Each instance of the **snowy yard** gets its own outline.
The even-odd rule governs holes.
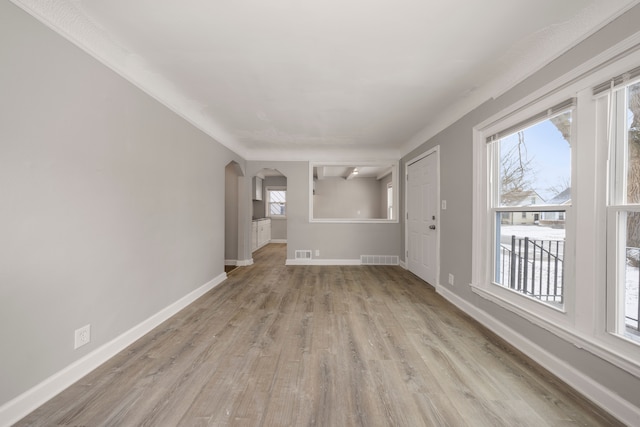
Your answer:
[[[558,260],[564,259],[564,248],[565,230],[535,225],[502,225],[500,238],[501,248],[501,256],[511,248],[512,235],[519,239],[529,238],[529,240],[549,242],[559,242],[557,249]],[[640,280],[640,269],[637,263],[627,263],[625,274],[625,309],[626,325],[638,331],[638,312]],[[557,292],[561,293],[562,281],[562,263],[556,268],[548,263],[540,262],[544,255],[529,255],[530,258],[536,258],[535,273],[536,278],[558,276],[561,285]],[[533,293],[543,295],[549,293],[538,284],[531,283],[529,275],[528,290],[533,289]],[[502,277],[509,277],[509,262],[501,259]],[[630,254],[640,259],[640,249],[630,249]],[[520,249],[517,253],[522,258],[522,250]],[[533,268],[534,264],[530,262],[528,268]],[[509,285],[505,280],[501,283],[505,286]]]
[[[639,268],[627,264],[626,269],[625,303],[626,325],[631,328],[638,330],[638,308],[639,294],[640,272]]]

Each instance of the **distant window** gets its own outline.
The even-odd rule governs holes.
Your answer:
[[[266,206],[267,210],[266,215],[269,217],[286,217],[286,189],[282,188],[268,187],[266,190]]]
[[[387,186],[387,219],[393,219],[393,190],[392,183],[388,183]]]

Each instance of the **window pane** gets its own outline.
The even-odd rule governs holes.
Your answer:
[[[519,212],[497,212],[496,217],[496,249],[494,275],[494,280],[498,284],[546,302],[563,304],[563,279],[565,232],[565,211],[541,212]]]
[[[269,192],[270,196],[270,202],[275,203],[275,202],[282,203],[286,202],[286,191],[271,191]]]
[[[279,215],[286,215],[286,205],[283,203],[270,203],[269,207],[270,211],[270,216]]]
[[[627,87],[627,99],[626,112],[628,139],[628,146],[626,151],[625,166],[627,172],[626,187],[626,193],[627,203],[640,203],[640,83]]]
[[[559,205],[570,203],[571,195],[571,164],[570,131],[573,114],[569,111],[507,136],[494,143],[499,151],[499,178],[497,188],[499,206],[530,206],[550,204]]]
[[[622,220],[626,215],[626,232],[622,235],[627,239],[623,244],[626,259],[623,270],[620,274],[621,285],[619,289],[624,293],[623,299],[624,323],[626,329],[626,333],[640,337],[640,327],[638,321],[640,313],[638,301],[639,297],[640,269],[640,212],[628,212],[621,215]]]

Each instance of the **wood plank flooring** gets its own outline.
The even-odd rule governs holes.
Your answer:
[[[270,244],[254,253],[255,265],[234,269],[226,281],[19,422],[18,426],[410,426],[611,426],[619,423],[585,400],[561,382],[510,347],[437,295],[433,288],[400,267],[376,266],[285,266],[285,244]]]

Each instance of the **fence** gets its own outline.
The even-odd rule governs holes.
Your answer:
[[[626,248],[625,303],[626,307],[625,314],[625,324],[628,331],[636,335],[640,334],[640,303],[639,299],[640,275],[640,248],[634,247],[628,247]]]
[[[505,286],[529,296],[548,302],[563,304],[563,268],[564,240],[537,240],[526,237],[520,238],[512,235],[510,244],[500,243],[499,274],[499,283]],[[625,316],[625,322],[627,330],[635,334],[640,334],[640,305],[638,289],[640,285],[640,248],[628,247],[626,255],[627,260],[625,301],[626,305]]]
[[[512,235],[510,244],[500,244],[499,273],[499,283],[514,290],[543,301],[563,304],[563,265],[564,241],[558,240],[535,240],[527,237],[521,238]]]

